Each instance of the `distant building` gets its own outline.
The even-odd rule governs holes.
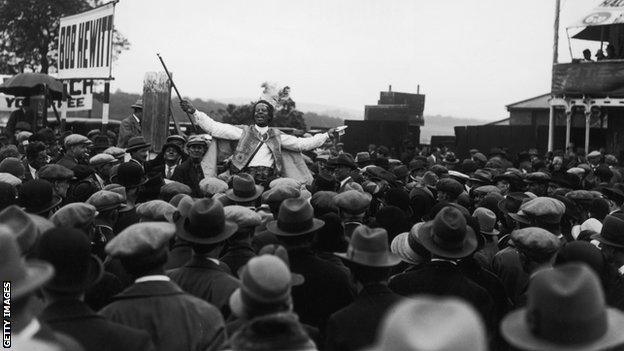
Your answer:
[[[535,97],[510,104],[505,106],[509,114],[508,125],[548,126],[549,122],[549,101],[551,97],[551,93],[547,93]],[[572,117],[571,126],[577,128],[584,128],[585,124],[585,120],[583,112],[575,112]],[[555,126],[566,126],[566,121],[565,110],[562,108],[555,108]],[[592,123],[593,128],[596,124]]]
[[[424,120],[423,114],[425,101],[425,95],[417,92],[416,94],[399,92],[393,92],[390,85],[388,91],[384,91],[380,92],[380,97],[377,105],[365,105],[365,121],[391,121],[408,122],[410,126],[424,126]]]

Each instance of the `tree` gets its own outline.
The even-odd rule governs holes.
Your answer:
[[[51,66],[56,68],[57,56],[59,19],[63,17],[83,12],[98,6],[104,1],[102,0],[0,0],[0,73],[14,74],[30,70],[47,74]],[[113,36],[114,59],[123,51],[129,49],[130,43],[121,33],[115,30]]]

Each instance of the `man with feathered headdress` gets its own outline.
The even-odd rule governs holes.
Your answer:
[[[265,83],[263,97],[253,105],[252,114],[254,125],[234,125],[217,122],[204,113],[197,110],[188,100],[181,100],[180,105],[185,112],[193,115],[198,125],[215,138],[227,140],[239,140],[231,159],[230,170],[232,174],[243,172],[251,174],[254,178],[257,184],[266,185],[273,179],[281,176],[294,178],[304,182],[311,182],[311,176],[299,152],[315,149],[324,144],[327,139],[332,137],[335,129],[331,129],[326,133],[320,134],[307,138],[300,138],[282,133],[279,129],[269,126],[273,118],[275,107],[280,101],[288,98],[289,87],[278,91],[272,86]],[[202,166],[205,176],[216,175],[216,142],[211,147],[213,152],[209,151],[204,159]]]

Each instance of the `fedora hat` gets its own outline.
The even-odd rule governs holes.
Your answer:
[[[376,228],[372,229],[365,225],[360,225],[353,231],[349,245],[346,253],[333,253],[338,257],[361,265],[375,267],[390,267],[399,264],[402,260],[396,255],[389,251],[388,242],[388,235],[386,230],[381,228]]]
[[[394,351],[417,350],[440,351],[454,350],[473,351],[486,351],[488,343],[484,324],[476,311],[467,302],[454,298],[438,298],[430,296],[422,295],[410,299],[406,299],[396,305],[384,318],[380,324],[378,337],[376,343],[366,351]]]
[[[129,153],[140,150],[141,149],[149,148],[152,144],[146,142],[143,136],[136,136],[131,138],[130,138],[127,145],[126,152]]]
[[[42,179],[33,179],[23,184],[19,190],[19,205],[24,208],[26,212],[43,215],[59,205],[62,201],[62,198],[53,194],[53,188],[51,183]]]
[[[256,185],[254,179],[250,174],[244,173],[240,173],[233,176],[232,185],[232,189],[228,189],[225,193],[225,196],[231,200],[237,202],[248,202],[253,201],[259,197],[262,193],[264,191],[264,187],[260,185]]]
[[[234,315],[242,318],[245,314],[245,309],[251,305],[255,306],[262,305],[267,307],[274,306],[276,310],[282,305],[288,305],[292,304],[291,291],[293,285],[293,276],[287,264],[277,256],[269,254],[264,254],[250,259],[247,264],[243,266],[239,274],[241,284],[239,288],[234,291],[230,297],[229,302],[230,307]]]
[[[499,230],[495,229],[496,219],[496,214],[492,211],[486,208],[482,207],[478,207],[473,213],[473,217],[477,219],[479,223],[480,231],[483,234],[492,236],[499,235]]]
[[[605,245],[620,248],[624,248],[624,215],[620,214],[615,214],[606,216],[602,224],[602,228],[599,234],[595,234],[590,238],[596,240]]]
[[[20,298],[38,289],[51,279],[54,274],[54,268],[49,264],[41,261],[31,260],[23,260],[20,254],[19,248],[15,238],[8,227],[0,225],[0,279],[4,282],[11,282],[11,300],[16,301]]]
[[[324,226],[324,221],[314,218],[314,210],[308,201],[300,198],[290,198],[283,201],[280,206],[277,220],[273,220],[267,223],[267,230],[272,233],[279,236],[297,236],[313,232]]]
[[[7,226],[8,228],[13,234],[17,241],[21,253],[25,254],[31,251],[35,244],[38,238],[38,230],[32,218],[20,208],[16,204],[8,207],[0,212],[0,223]]]
[[[131,104],[131,108],[142,109],[143,109],[143,101],[140,97],[132,106]]]
[[[435,217],[432,221],[427,222],[420,227],[417,233],[417,239],[423,246],[433,254],[447,258],[462,258],[472,254],[477,247],[477,238],[472,228],[467,225],[466,219],[462,213],[458,208],[451,206],[446,206]]]
[[[223,207],[220,202],[210,198],[205,198],[194,202],[189,210],[188,215],[184,220],[183,230],[178,233],[181,238],[192,243],[201,244],[212,244],[222,242],[234,234],[238,230],[238,226],[234,223],[226,220]]]
[[[102,263],[96,256],[91,254],[90,242],[85,233],[80,230],[68,227],[56,227],[43,234],[38,245],[38,257],[52,264],[56,272],[55,276],[45,287],[51,290],[62,292],[81,292],[86,290],[100,280],[104,271]]]
[[[501,323],[501,331],[503,336],[509,343],[517,348],[528,350],[546,350],[550,351],[567,350],[604,350],[624,343],[624,314],[614,308],[607,307],[599,278],[587,265],[571,263],[538,272],[531,280],[528,291],[528,299],[527,306],[508,314]]]

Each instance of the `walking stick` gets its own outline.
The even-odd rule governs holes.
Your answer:
[[[168,77],[171,84],[177,95],[179,100],[181,101],[183,100],[177,88],[177,87],[173,81],[169,71],[168,70],[162,58],[158,52],[157,55]],[[191,116],[188,112],[185,111],[188,118],[192,126],[194,132],[198,131],[197,130],[196,126]]]

